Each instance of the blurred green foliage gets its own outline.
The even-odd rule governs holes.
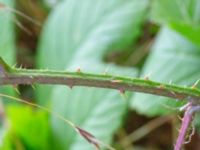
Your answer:
[[[199,79],[200,73],[199,67],[200,63],[200,0],[153,0],[155,1],[141,0],[76,0],[48,1],[46,0],[37,4],[48,14],[39,37],[39,43],[36,47],[37,51],[35,60],[36,68],[44,69],[69,70],[74,71],[78,67],[87,72],[103,73],[108,67],[108,73],[122,76],[143,77],[150,73],[150,78],[156,81],[165,82],[171,82],[181,85],[192,85],[195,81]],[[53,111],[57,112],[71,121],[93,134],[99,139],[106,143],[112,143],[115,134],[118,128],[122,126],[129,110],[132,109],[142,114],[149,116],[153,116],[162,115],[174,112],[165,106],[173,107],[182,105],[183,103],[172,101],[166,98],[153,96],[149,95],[129,93],[125,101],[117,92],[112,90],[80,87],[75,87],[72,90],[64,86],[42,86],[37,85],[36,88],[32,93],[36,98],[35,102],[49,108]],[[27,106],[8,104],[4,104],[5,108],[5,117],[3,120],[1,136],[1,150],[47,150],[51,149],[68,150],[89,150],[94,148],[63,122],[56,117],[43,111]],[[14,27],[16,24],[14,14],[5,9],[0,9],[0,55],[12,66],[16,61],[16,53],[20,51],[16,36],[19,31],[18,26]],[[104,59],[108,53],[116,54],[128,55],[121,66],[105,62]],[[123,66],[129,58],[134,59],[141,58],[142,67],[133,67]],[[0,2],[5,4],[10,7],[14,7],[14,0],[0,0]],[[0,92],[14,95],[13,88],[1,89]],[[146,41],[153,43],[147,54],[145,48]],[[156,30],[148,36],[146,31],[148,27],[151,33],[156,27]],[[200,124],[198,120],[195,120],[196,124]],[[130,52],[138,55],[129,55]],[[148,55],[147,59],[142,57]],[[124,57],[120,55],[116,57]]]
[[[36,150],[40,149],[42,150],[49,149],[51,145],[51,141],[50,136],[51,133],[49,127],[48,114],[45,112],[39,110],[35,110],[32,108],[28,106],[20,106],[10,105],[6,107],[6,112],[8,119],[9,117],[8,122],[11,126],[6,130],[8,130],[8,134],[4,140],[5,140],[5,144],[2,149],[8,150],[17,149],[25,149]]]
[[[200,46],[200,41],[199,37],[200,33],[200,1],[198,0],[174,0],[173,2],[170,0],[161,0],[163,1],[158,0],[154,0],[152,6],[152,20],[159,23],[164,24],[166,24],[173,28],[174,30],[179,32],[182,35],[199,46]]]

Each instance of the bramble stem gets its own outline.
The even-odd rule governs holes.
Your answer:
[[[193,113],[191,111],[192,107],[192,103],[190,103],[190,105],[186,108],[183,119],[182,118],[182,123],[181,128],[179,132],[179,136],[178,137],[175,145],[174,150],[181,150],[182,145],[184,145],[185,139],[186,134],[187,130],[189,127],[192,121],[193,115]]]
[[[29,85],[34,84],[52,84],[67,85],[71,87],[75,86],[79,86],[96,87],[101,88],[116,89],[122,91],[132,91],[146,93],[151,94],[168,97],[181,100],[185,99],[186,100],[193,100],[193,104],[200,104],[200,90],[196,88],[192,87],[183,87],[170,84],[165,84],[144,79],[133,78],[116,76],[112,75],[102,74],[95,74],[80,72],[81,71],[73,72],[51,71],[39,70],[35,70],[17,69],[9,68],[9,72],[6,72],[6,76],[0,75],[0,86],[7,85],[12,85],[25,84]]]

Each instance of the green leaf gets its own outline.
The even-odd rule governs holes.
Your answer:
[[[200,46],[200,24],[198,25],[192,25],[183,23],[171,22],[170,26],[177,31],[193,42],[199,46]]]
[[[13,65],[15,60],[15,55],[16,51],[15,44],[15,38],[14,25],[12,19],[12,14],[7,11],[3,10],[0,10],[0,57],[2,57],[9,65]],[[8,87],[4,88],[0,88],[0,91],[10,95],[12,95],[14,94],[14,90],[11,88]],[[0,0],[0,2],[5,4],[13,8],[14,2],[13,0]]]
[[[9,64],[13,65],[14,60],[15,56],[15,38],[14,27],[13,22],[11,16],[12,14],[7,11],[3,10],[0,10],[0,43],[0,56]],[[0,2],[1,2],[11,7],[13,7],[13,0],[0,0]]]
[[[91,54],[91,52],[96,55],[92,56],[86,59],[99,59],[106,51],[116,49],[121,49],[128,46],[130,44],[135,40],[139,32],[140,25],[144,18],[144,11],[147,5],[147,1],[143,0],[140,2],[136,2],[136,0],[129,0],[125,1],[119,0],[112,0],[108,2],[104,0],[99,0],[95,2],[91,0],[68,0],[70,1],[65,1],[55,8],[54,12],[50,16],[45,26],[41,39],[39,48],[38,61],[38,66],[41,68],[46,68],[57,69],[62,70],[66,68],[66,63],[69,67],[69,65],[76,55],[87,55],[87,53]],[[137,6],[137,9],[133,9],[132,10],[133,6]],[[47,54],[49,59],[43,59],[47,57]]]
[[[177,33],[173,31],[166,28],[163,28],[156,39],[156,41],[152,49],[152,52],[147,61],[142,72],[141,77],[150,74],[150,79],[162,82],[167,83],[171,82],[180,85],[184,85],[191,86],[198,80],[200,76],[200,72],[199,68],[200,64],[200,49]],[[180,105],[180,103],[174,101],[167,98],[141,94],[135,94],[131,106],[140,113],[151,116],[164,114],[172,111],[174,107]]]
[[[85,59],[92,61],[101,60],[106,51],[111,50],[117,50],[122,49],[129,46],[137,37],[140,31],[140,26],[144,19],[147,5],[147,0],[143,0],[140,2],[136,2],[136,0],[130,0],[126,1],[118,0],[113,0],[108,2],[104,0],[98,0],[96,3],[91,0],[86,0],[82,1],[76,0],[70,0],[62,2],[56,7],[54,11],[49,17],[40,40],[38,58],[37,56],[38,67],[43,69],[46,68],[52,69],[63,70],[67,68],[73,61],[77,61],[76,57],[80,58],[81,54]],[[37,92],[37,98],[39,103],[43,104],[47,101],[51,101],[51,95],[46,93],[51,93],[51,89],[46,86],[39,86]],[[137,9],[132,9],[135,5]]]
[[[200,1],[198,0],[173,0],[175,1],[167,0],[155,0],[153,1],[152,10],[152,20],[159,23],[168,25],[172,28],[179,32],[187,38],[199,46],[200,46]]]
[[[17,146],[16,144],[16,140],[18,137],[18,140],[24,148],[34,150],[40,149],[41,150],[46,150],[50,148],[50,135],[49,122],[47,113],[40,110],[35,110],[32,108],[28,106],[16,106],[12,105],[7,107],[6,113],[8,117],[9,122],[11,126],[7,136],[5,137],[7,138],[11,141],[13,145]],[[14,139],[15,136],[15,141]]]
[[[145,14],[148,3],[148,0],[143,0],[139,1],[135,0],[110,0],[112,1],[100,0],[96,1],[90,0],[70,0],[62,2],[58,5],[50,16],[45,26],[40,43],[38,58],[38,66],[41,68],[47,68],[63,70],[63,69],[76,70],[76,68],[80,66],[82,70],[90,72],[103,73],[108,66],[111,69],[107,72],[110,74],[117,74],[135,76],[134,69],[119,68],[112,65],[108,65],[102,62],[103,57],[108,51],[121,50],[130,46],[130,44],[134,42],[140,33],[140,27],[145,18]],[[108,144],[112,139],[112,135],[121,123],[122,118],[127,108],[127,102],[120,98],[120,94],[116,91],[91,88],[76,87],[72,89],[62,86],[55,86],[57,87],[47,89],[43,87],[39,88],[37,95],[41,102],[46,100],[51,102],[52,109],[93,134]],[[55,117],[52,117],[52,125],[55,138],[59,145],[56,149],[93,149],[93,147],[89,144],[69,127]]]

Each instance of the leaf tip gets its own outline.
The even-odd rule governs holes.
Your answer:
[[[161,84],[157,87],[160,89],[164,89],[164,85],[162,84]]]
[[[100,150],[100,145],[99,141],[94,137],[96,136],[94,136],[90,133],[84,130],[85,129],[81,129],[81,128],[76,126],[76,128],[75,126],[76,130],[83,138],[96,147],[96,149]]]

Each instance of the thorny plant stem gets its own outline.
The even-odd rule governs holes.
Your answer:
[[[179,136],[178,137],[175,145],[174,150],[181,150],[181,147],[184,145],[186,133],[187,133],[187,129],[188,129],[192,121],[193,117],[194,114],[193,114],[191,110],[193,109],[192,103],[189,103],[189,104],[186,109],[184,115],[183,120],[182,118],[182,123],[181,128],[179,132]]]
[[[53,71],[43,70],[34,70],[18,69],[10,68],[4,72],[0,74],[0,86],[7,85],[13,85],[24,84],[28,85],[37,84],[54,84],[67,85],[70,87],[77,86],[96,87],[103,88],[116,89],[122,91],[132,91],[145,93],[163,96],[181,100],[185,99],[186,100],[192,100],[194,104],[200,104],[200,90],[194,87],[183,87],[170,84],[165,84],[148,80],[149,79],[143,79],[123,77],[105,74],[97,74],[85,73],[80,71],[70,72]],[[7,75],[1,75],[5,73]],[[1,62],[0,65],[1,67]]]
[[[183,87],[169,84],[165,84],[152,81],[146,79],[142,79],[122,77],[104,74],[102,75],[98,74],[94,74],[84,73],[79,71],[75,72],[65,72],[42,70],[34,70],[18,69],[12,68],[8,66],[3,62],[0,56],[0,86],[7,85],[11,85],[26,84],[30,85],[35,84],[58,84],[67,85],[72,88],[74,86],[83,86],[104,88],[117,89],[121,92],[128,91],[132,91],[145,93],[163,96],[177,99],[181,100],[184,99],[189,101],[188,106],[185,111],[179,135],[175,145],[174,150],[180,150],[184,142],[187,130],[192,122],[194,112],[200,110],[200,106],[191,106],[194,104],[200,104],[200,90],[195,88],[195,86],[189,87]],[[24,101],[20,99],[11,97],[0,93],[0,96],[10,98],[15,100],[21,102],[40,108],[48,112],[52,113],[65,122],[74,128],[87,140],[91,143],[98,149],[100,149],[98,144],[101,143],[94,136],[78,127],[77,127],[71,122],[65,119],[65,118],[54,112],[52,112],[48,109],[44,107]],[[8,7],[0,2],[0,9],[6,9],[11,12],[15,13],[40,26],[40,24],[31,18],[16,10]],[[107,148],[112,149],[112,148],[106,145]],[[16,23],[23,28],[17,21]],[[194,108],[193,113],[191,110]]]
[[[74,86],[83,86],[104,88],[115,89],[119,90],[120,92],[131,91],[141,92],[151,94],[169,97],[171,98],[175,98],[180,100],[184,99],[189,101],[187,105],[184,108],[185,112],[181,128],[180,133],[175,146],[175,150],[180,150],[184,142],[185,135],[188,128],[192,120],[194,112],[199,111],[200,107],[198,104],[200,104],[200,90],[196,88],[197,83],[198,85],[199,80],[191,87],[183,87],[175,85],[169,84],[165,84],[152,81],[148,79],[143,79],[123,77],[104,74],[98,74],[84,73],[79,69],[75,72],[47,71],[49,70],[32,70],[20,69],[12,68],[5,63],[0,56],[0,86],[7,85],[11,85],[26,84],[30,85],[35,84],[54,84],[67,85],[71,88]],[[81,129],[77,128],[77,129],[82,136],[98,148],[99,141],[97,141],[92,135],[85,131]]]

